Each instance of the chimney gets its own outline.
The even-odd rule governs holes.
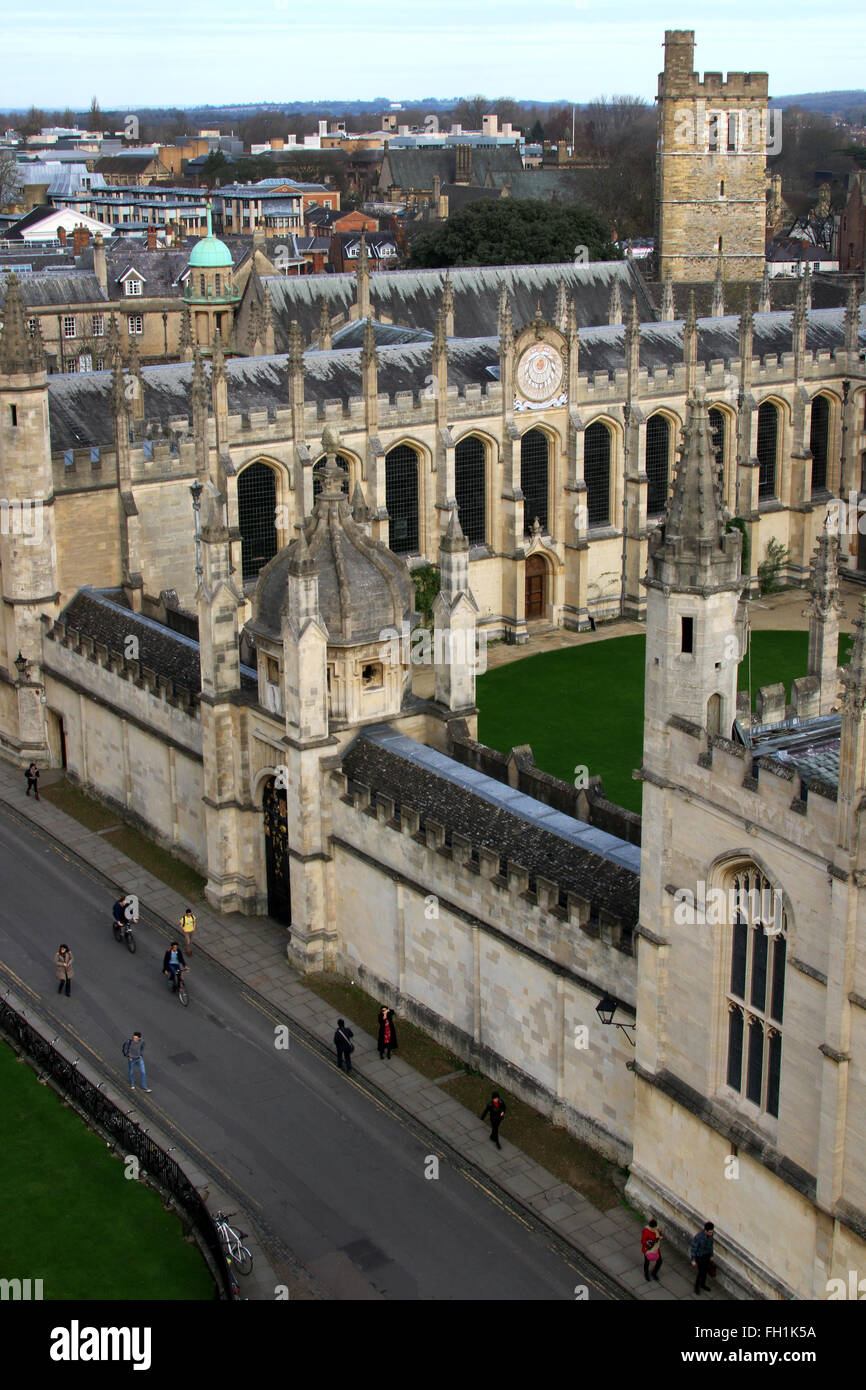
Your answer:
[[[93,242],[94,265],[94,273],[103,291],[107,292],[107,272],[105,248],[101,233],[97,232]]]
[[[57,236],[61,246],[65,247],[67,238],[66,229],[62,226],[58,226]]]
[[[487,136],[496,136],[498,133],[498,115],[493,113],[482,116],[482,133]]]
[[[154,225],[147,228],[147,236],[146,247],[147,251],[155,251],[157,248],[157,229]]]
[[[327,120],[318,120],[318,134],[320,139],[328,134],[328,124]]]
[[[73,251],[75,256],[78,256],[85,247],[89,245],[91,240],[90,231],[84,227],[78,226],[73,230]]]

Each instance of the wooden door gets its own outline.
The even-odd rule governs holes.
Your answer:
[[[544,617],[546,613],[547,602],[546,587],[546,576],[547,568],[545,562],[539,555],[529,557],[525,565],[525,617],[527,621]]]

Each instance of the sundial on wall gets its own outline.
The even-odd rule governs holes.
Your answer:
[[[517,408],[539,408],[544,405],[559,403],[556,398],[560,393],[564,372],[562,357],[555,347],[545,342],[537,342],[529,347],[522,353],[517,366],[517,386],[524,400],[515,404]]]

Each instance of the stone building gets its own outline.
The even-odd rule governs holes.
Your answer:
[[[734,281],[759,282],[763,273],[767,214],[768,74],[706,72],[702,78],[694,69],[695,31],[666,30],[664,71],[659,75],[656,219],[656,243],[659,275],[663,282],[669,274],[674,283],[712,281],[719,257],[723,257],[728,277]]]

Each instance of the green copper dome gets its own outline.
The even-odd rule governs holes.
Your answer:
[[[208,205],[207,216],[207,235],[197,242],[191,253],[189,263],[192,268],[231,268],[233,264],[232,256],[227,246],[213,235],[210,207]]]

